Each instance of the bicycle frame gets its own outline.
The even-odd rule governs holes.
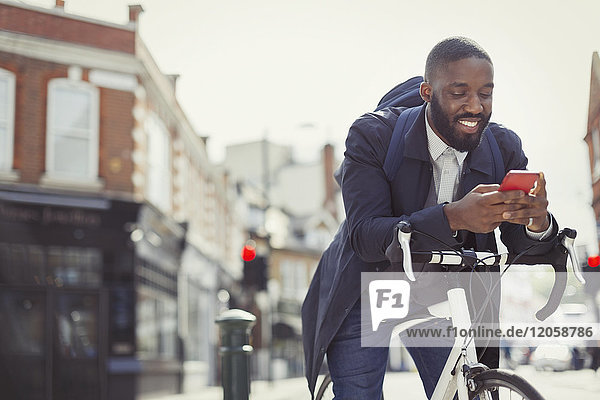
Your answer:
[[[470,336],[465,338],[456,338],[455,343],[449,355],[441,374],[433,394],[430,400],[452,400],[458,389],[459,400],[468,400],[468,392],[466,383],[460,383],[458,380],[463,378],[463,367],[477,363],[477,356],[474,342]],[[448,302],[439,303],[428,308],[432,310],[443,308],[447,305],[449,306],[449,313],[446,311],[444,317],[451,317],[453,327],[459,330],[464,329],[468,331],[471,325],[471,320],[465,293],[464,289],[460,288],[454,288],[447,291]],[[424,322],[439,316],[439,312],[434,310],[432,317],[412,320],[398,324],[392,331],[392,335],[396,335],[406,329],[419,323]]]

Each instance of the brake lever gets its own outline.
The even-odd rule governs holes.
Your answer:
[[[560,245],[554,248],[552,259],[561,261],[552,265],[555,272],[555,281],[548,299],[546,305],[536,313],[536,319],[543,321],[556,311],[559,306],[567,284],[567,262],[565,254],[567,252],[573,266],[573,271],[575,276],[581,283],[585,283],[574,247],[574,241],[577,234],[574,229],[565,228],[559,233]],[[523,258],[529,258],[527,256]]]
[[[585,284],[586,282],[582,272],[581,266],[579,263],[578,257],[575,251],[574,244],[575,239],[578,233],[573,229],[567,228],[563,228],[565,235],[562,241],[563,245],[567,249],[573,270],[574,275],[581,284]]]
[[[414,282],[416,280],[413,269],[411,252],[410,247],[410,242],[412,231],[412,229],[409,223],[405,221],[401,221],[398,225],[398,240],[401,246],[403,255],[403,267],[408,279]]]

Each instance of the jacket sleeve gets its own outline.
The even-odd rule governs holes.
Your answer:
[[[541,241],[530,238],[526,233],[524,226],[510,223],[504,223],[500,226],[501,232],[501,239],[510,252],[517,254],[531,247],[527,254],[534,255],[538,255],[546,253],[551,250],[554,245],[558,228],[558,223],[551,215],[553,231],[551,235],[546,239]],[[517,169],[523,170],[527,168],[528,161],[523,151],[521,140],[513,131],[502,126],[498,126],[493,131],[502,153],[505,164],[506,171]]]
[[[441,204],[427,208],[408,215],[394,215],[390,185],[385,175],[383,167],[395,119],[388,116],[384,118],[378,114],[367,114],[356,121],[350,129],[346,143],[345,159],[342,165],[341,184],[351,246],[356,255],[366,262],[377,262],[386,261],[385,251],[393,239],[394,228],[400,220],[409,220],[415,228],[431,234],[452,245],[459,243],[453,238]],[[423,239],[413,237],[416,246],[421,247],[419,241]]]

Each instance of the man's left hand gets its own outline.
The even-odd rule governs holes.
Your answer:
[[[504,212],[503,217],[507,222],[524,225],[532,232],[542,232],[548,229],[550,221],[548,215],[547,207],[548,205],[546,189],[546,183],[544,178],[544,174],[540,172],[536,187],[526,196],[509,201],[506,203],[523,205],[521,209],[514,211]]]

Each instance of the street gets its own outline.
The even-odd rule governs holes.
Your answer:
[[[546,400],[562,400],[570,398],[583,399],[596,399],[600,393],[600,373],[587,369],[576,371],[554,372],[540,372],[529,366],[523,366],[515,371],[526,379],[543,395]],[[252,392],[249,399],[262,400],[308,400],[309,398],[306,382],[303,378],[282,379],[272,382],[257,381],[252,383]],[[411,400],[426,400],[417,372],[393,372],[387,374],[384,383],[384,394],[386,399]],[[223,398],[222,389],[218,387],[209,387],[200,392],[180,395],[174,395],[152,398],[156,400],[219,400]]]

